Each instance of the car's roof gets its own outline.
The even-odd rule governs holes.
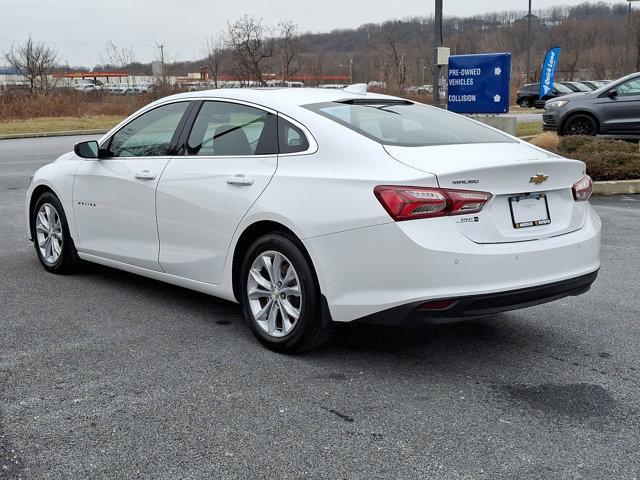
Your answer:
[[[206,98],[219,99],[234,99],[276,108],[278,104],[287,104],[299,106],[308,104],[353,99],[393,99],[397,97],[368,92],[364,94],[350,92],[346,90],[311,88],[264,87],[260,88],[228,88],[190,92],[174,95],[162,100],[173,99]]]

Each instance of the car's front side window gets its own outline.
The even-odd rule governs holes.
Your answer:
[[[175,132],[190,102],[178,102],[158,107],[141,115],[130,122],[117,132],[111,139],[109,147],[109,157],[132,157],[165,156],[170,154],[171,143]]]
[[[241,104],[216,101],[204,101],[194,123],[187,142],[186,155],[197,156],[246,156],[270,154],[276,154],[278,149],[277,142],[277,116],[257,108]]]
[[[617,89],[619,96],[623,96],[640,95],[640,78],[636,78],[627,81],[619,85]]]

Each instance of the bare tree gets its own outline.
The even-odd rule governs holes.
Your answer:
[[[299,72],[302,67],[301,55],[302,49],[297,24],[289,21],[278,24],[278,29],[277,54],[279,66],[279,73],[282,81],[285,82],[289,80],[291,76]]]
[[[383,79],[388,85],[397,90],[403,90],[407,80],[407,69],[404,54],[400,52],[401,45],[400,42],[400,22],[391,21],[383,24],[379,33],[374,42],[374,52],[377,58],[378,69],[382,73]]]
[[[121,47],[117,45],[111,39],[106,42],[105,49],[98,53],[103,68],[110,68],[122,71],[128,71],[136,61],[136,50],[131,46],[125,46]],[[135,75],[134,77],[134,83],[135,81]]]
[[[207,38],[204,43],[204,47],[206,58],[206,62],[209,69],[210,75],[216,89],[219,88],[219,81],[221,69],[226,61],[227,59],[227,52],[224,47],[224,41],[221,35],[218,35]]]
[[[48,92],[49,84],[48,76],[53,72],[57,65],[58,59],[57,51],[52,47],[48,47],[43,43],[34,42],[30,34],[26,41],[22,44],[13,43],[9,51],[5,53],[6,61],[14,68],[18,70],[28,81],[30,94],[41,92]]]
[[[246,15],[232,23],[228,23],[227,31],[223,34],[224,42],[232,53],[234,69],[248,81],[256,81],[264,86],[268,85],[266,76],[271,66],[275,51],[275,43],[261,19]]]
[[[98,53],[102,63],[108,66],[123,70],[136,61],[136,51],[132,46],[118,47],[111,39],[106,42],[105,50]]]
[[[318,52],[309,56],[307,60],[307,72],[309,76],[312,80],[314,86],[318,86],[321,82],[321,80],[323,73],[323,69],[326,57],[326,54],[324,50]]]

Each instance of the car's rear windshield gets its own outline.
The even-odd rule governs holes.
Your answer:
[[[495,143],[510,143],[516,141],[503,134],[462,116],[437,108],[402,100],[382,100],[364,99],[359,101],[326,102],[306,105],[307,109],[311,110],[384,145],[405,146],[426,146],[456,144]]]

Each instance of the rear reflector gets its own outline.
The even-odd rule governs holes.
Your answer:
[[[445,216],[470,214],[479,212],[492,197],[492,194],[487,192],[421,187],[401,186],[381,185],[374,188],[374,194],[393,219],[399,221],[423,218],[429,218]]]
[[[448,308],[456,302],[456,300],[450,299],[440,299],[442,300],[437,300],[424,303],[418,307],[418,310],[444,310]]]
[[[590,176],[586,175],[586,176],[572,186],[573,196],[576,202],[583,201],[587,201],[591,197],[593,190],[593,182]]]

